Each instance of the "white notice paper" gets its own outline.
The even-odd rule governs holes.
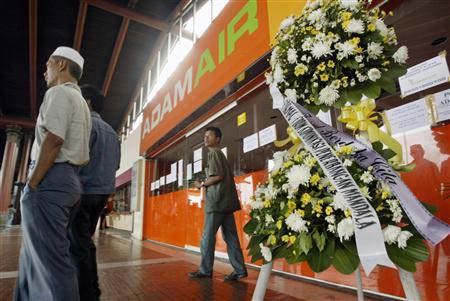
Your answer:
[[[156,187],[155,182],[152,182],[151,185],[151,191],[154,191],[155,189],[155,185]]]
[[[194,157],[193,161],[196,162],[194,161],[202,160],[202,148],[201,148],[194,150]]]
[[[202,160],[201,160],[194,162],[193,172],[194,174],[202,171]]]
[[[319,111],[316,116],[322,121],[326,123],[331,126],[332,126],[331,116],[330,111],[327,112]]]
[[[171,165],[171,174],[170,172],[171,177],[174,177],[175,179],[177,172],[177,162],[176,162],[172,164]]]
[[[165,184],[165,176],[161,176],[163,177],[160,177],[160,182],[159,180],[160,186],[164,186]]]
[[[178,186],[183,186],[183,160],[179,160],[178,163]]]
[[[225,147],[221,149],[222,153],[226,156],[224,157],[227,157],[227,148]]]
[[[437,116],[436,117],[436,122],[439,122],[444,121],[450,119],[450,89],[448,89],[434,94],[435,107]]]
[[[256,134],[253,134],[244,138],[243,141],[243,152],[246,153],[253,150],[258,148],[258,133],[254,133]]]
[[[430,121],[428,117],[428,109],[424,98],[386,111],[387,116],[392,130],[392,134],[396,134],[405,132],[421,127],[429,125]]]
[[[401,96],[404,97],[419,92],[446,82],[450,81],[450,75],[446,59],[446,55],[443,53],[435,57],[412,67],[408,68],[407,73],[399,78],[399,83],[401,91]]]
[[[160,187],[160,181],[156,180],[158,181],[155,181],[155,189],[159,189]]]
[[[191,180],[192,178],[192,164],[190,163],[188,164],[187,165],[187,180]]]
[[[275,124],[259,131],[259,140],[260,146],[263,146],[267,144],[271,143],[276,140],[276,128]]]

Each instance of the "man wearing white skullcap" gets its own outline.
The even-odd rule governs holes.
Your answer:
[[[35,129],[35,139],[32,150],[28,181],[21,200],[23,239],[19,262],[19,274],[15,292],[15,300],[62,300],[66,301],[79,300],[76,270],[70,259],[68,233],[69,214],[81,195],[81,185],[77,174],[79,167],[87,163],[89,159],[89,142],[91,127],[90,111],[77,84],[82,74],[84,59],[76,50],[68,47],[58,47],[49,58],[46,64],[47,68],[44,75],[48,88],[41,106]]]

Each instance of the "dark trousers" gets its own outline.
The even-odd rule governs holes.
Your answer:
[[[203,235],[200,248],[202,257],[201,262],[200,271],[205,274],[211,275],[213,271],[214,257],[216,238],[216,234],[220,226],[221,228],[223,237],[227,245],[227,251],[230,262],[237,274],[242,274],[246,273],[246,269],[235,223],[234,214],[210,213],[205,213]]]
[[[96,255],[96,247],[91,238],[95,232],[97,223],[102,210],[105,206],[109,195],[82,195],[80,201],[71,214],[71,219],[69,227],[70,253],[77,270],[79,289],[80,300],[98,300],[101,293],[98,281]]]
[[[70,259],[69,246],[69,241],[67,237],[67,228],[71,211],[80,196],[80,184],[74,167],[65,163],[59,163],[52,166],[36,189],[32,189],[27,185],[21,198],[21,206],[23,238],[19,261],[19,272],[13,300],[72,301],[79,301],[76,271]]]

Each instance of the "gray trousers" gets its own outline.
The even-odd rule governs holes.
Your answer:
[[[76,270],[70,259],[68,234],[67,229],[70,213],[80,195],[80,186],[75,167],[66,163],[58,163],[51,167],[35,191],[27,185],[21,199],[21,208],[23,237],[19,260],[19,273],[13,300],[75,301],[79,300]]]
[[[223,214],[214,212],[212,213],[205,213],[203,234],[200,249],[201,247],[201,259],[200,272],[211,275],[213,271],[214,257],[216,238],[216,234],[220,226],[221,228],[223,237],[227,245],[227,251],[230,262],[236,273],[241,274],[246,273],[246,269],[242,252],[236,228],[234,216],[233,214]]]

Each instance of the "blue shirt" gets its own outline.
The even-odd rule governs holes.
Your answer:
[[[88,164],[83,166],[79,174],[83,189],[83,194],[112,194],[115,190],[115,177],[116,171],[119,167],[120,163],[120,141],[116,133],[111,126],[101,119],[100,115],[97,112],[91,111],[92,126],[90,140],[90,160]]]

